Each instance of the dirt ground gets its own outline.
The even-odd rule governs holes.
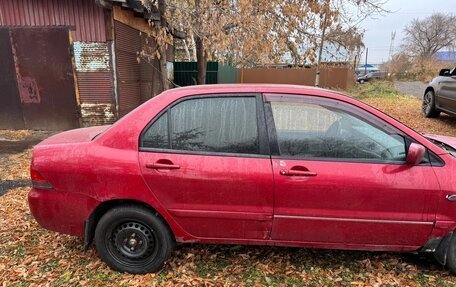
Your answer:
[[[158,274],[136,275],[123,274],[113,271],[100,261],[93,247],[87,252],[83,252],[83,240],[75,237],[59,234],[43,229],[35,222],[28,209],[26,198],[29,186],[29,168],[32,146],[52,133],[47,132],[27,131],[0,131],[0,194],[4,194],[0,199],[0,286],[456,286],[456,277],[451,275],[431,257],[422,255],[378,252],[345,251],[271,247],[211,245],[178,245],[173,255],[162,271]],[[424,119],[419,115],[420,101],[416,98],[393,94],[386,96],[385,90],[378,96],[368,91],[367,95],[358,94],[359,98],[391,114],[419,131],[425,131],[456,136],[456,119],[444,116],[440,119]]]

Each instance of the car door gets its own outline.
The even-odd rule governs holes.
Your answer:
[[[336,244],[347,247],[360,248],[367,246],[382,249],[386,246],[420,246],[425,243],[433,227],[439,190],[439,184],[431,166],[425,163],[419,166],[409,166],[405,164],[407,140],[405,135],[394,127],[363,110],[350,104],[330,99],[303,96],[281,95],[266,95],[265,109],[271,141],[272,163],[275,180],[274,217],[271,238],[277,240]]]
[[[150,189],[160,202],[183,228],[193,236],[209,238],[263,239],[269,238],[272,223],[273,201],[273,178],[265,126],[262,99],[260,95],[218,95],[186,98],[170,106],[154,119],[141,135],[139,159],[143,175]]]
[[[449,78],[448,83],[448,95],[451,101],[450,111],[455,114],[456,114],[456,67],[452,69],[451,76],[451,81]]]
[[[437,98],[438,107],[444,110],[456,114],[456,67],[451,72],[449,76],[440,77],[443,78],[439,82],[439,86]]]

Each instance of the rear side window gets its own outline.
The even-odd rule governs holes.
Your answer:
[[[258,131],[256,97],[211,97],[186,100],[177,104],[171,108],[157,120],[153,123],[143,135],[142,147],[157,148],[164,148],[182,151],[233,153],[250,154],[259,154],[259,135]]]
[[[167,112],[163,113],[147,130],[144,134],[142,140],[142,146],[149,148],[162,148],[164,149],[169,147],[168,124],[168,119]]]

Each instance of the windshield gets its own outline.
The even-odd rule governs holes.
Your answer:
[[[427,137],[426,137],[427,139],[441,148],[448,152],[453,156],[456,157],[456,149],[440,141]]]

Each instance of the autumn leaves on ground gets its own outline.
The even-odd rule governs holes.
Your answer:
[[[0,131],[0,286],[209,286],[456,286],[456,278],[434,261],[432,257],[410,254],[324,250],[270,247],[207,245],[177,245],[175,252],[162,271],[158,274],[134,275],[123,274],[110,270],[97,256],[93,246],[86,254],[82,250],[82,239],[47,231],[39,227],[30,214],[26,200],[28,188],[28,168],[33,144],[50,134],[46,132],[16,131]],[[347,92],[395,117],[418,131],[445,135],[456,136],[456,119],[444,115],[438,119],[425,119],[420,115],[421,102],[414,97],[398,94],[388,82],[380,82],[356,87]]]

